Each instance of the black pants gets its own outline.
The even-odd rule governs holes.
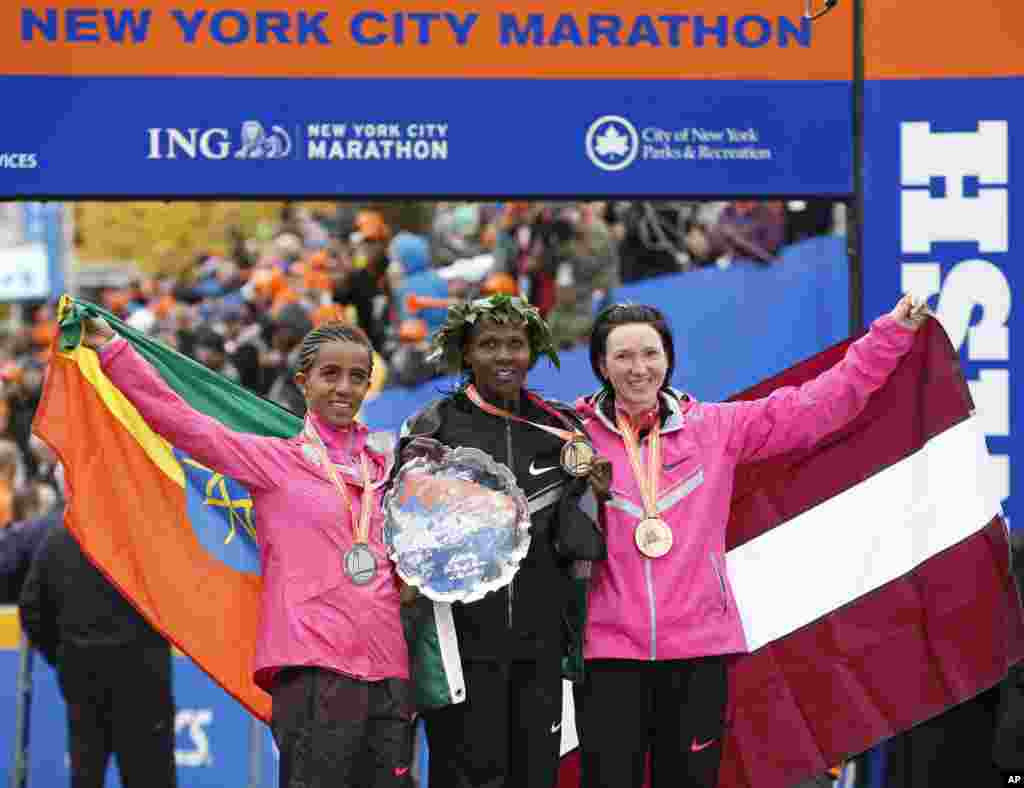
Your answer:
[[[1005,784],[992,758],[995,715],[999,697],[995,687],[920,724],[886,742],[886,766],[885,785],[889,788],[915,788],[923,786],[960,784],[981,786]]]
[[[721,657],[709,657],[689,660],[649,661],[617,660],[587,660],[584,682],[573,689],[581,752],[582,788],[642,788],[647,752],[651,754],[651,788],[715,788],[721,758],[727,690],[726,668]]]
[[[102,788],[111,755],[116,755],[122,785],[126,788],[173,788],[177,785],[174,752],[174,705],[171,687],[171,654],[168,646],[138,648],[110,646],[84,648],[62,647],[58,663],[58,681],[67,706],[68,732],[72,788]]]
[[[373,682],[361,681],[318,667],[286,668],[278,674],[273,691],[272,732],[280,753],[279,787],[287,788],[407,788],[411,786],[413,719],[409,681],[392,679]]]
[[[429,785],[433,788],[553,788],[557,783],[561,736],[562,708],[562,676],[558,658],[534,662],[463,662],[467,699],[462,703],[424,713],[429,753]]]

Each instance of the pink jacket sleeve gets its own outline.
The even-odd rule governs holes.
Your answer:
[[[167,385],[153,367],[125,340],[117,338],[101,349],[100,358],[103,370],[114,384],[134,406],[152,429],[197,461],[254,489],[267,489],[277,486],[287,474],[283,455],[271,438],[233,431],[217,420],[195,410]]]
[[[874,321],[868,334],[851,345],[841,362],[799,387],[784,387],[761,399],[723,404],[721,425],[729,452],[735,454],[739,462],[758,460],[799,448],[808,448],[854,419],[864,408],[871,394],[882,386],[914,342],[915,333],[886,314]]]

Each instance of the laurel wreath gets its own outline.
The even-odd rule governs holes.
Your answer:
[[[445,323],[436,331],[431,340],[432,351],[427,359],[436,362],[448,373],[457,374],[465,370],[464,348],[468,338],[468,333],[479,319],[487,319],[499,324],[516,323],[525,325],[531,353],[531,365],[545,355],[557,369],[561,366],[548,326],[541,316],[539,310],[517,297],[501,294],[450,306]]]

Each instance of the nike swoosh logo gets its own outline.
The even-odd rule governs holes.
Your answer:
[[[529,469],[529,473],[533,476],[538,476],[555,469],[559,466],[552,466],[541,468],[536,468],[535,461],[531,461]]]
[[[673,469],[681,464],[686,461],[687,457],[677,461],[673,463],[664,465],[664,471],[669,471]]]
[[[698,743],[695,737],[692,742],[690,747],[690,751],[694,753],[699,752],[705,749],[713,744],[717,740],[713,738],[703,743]]]
[[[394,767],[394,775],[400,777],[405,775],[409,773],[411,767],[405,766],[407,767]]]
[[[552,724],[551,729],[551,733],[555,733],[559,731],[562,724],[560,720],[559,722]]]

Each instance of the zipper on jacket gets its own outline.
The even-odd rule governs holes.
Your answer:
[[[650,658],[652,661],[657,659],[656,641],[657,634],[656,617],[656,606],[653,582],[652,565],[652,559],[643,557],[644,564],[645,580],[649,598],[650,620],[651,633],[650,642]]]
[[[724,572],[720,569],[716,553],[710,553],[709,555],[716,578],[718,579],[722,598],[722,611],[727,613],[728,607],[728,596],[724,578]]]
[[[511,420],[506,418],[506,433],[507,465],[515,476],[512,441]],[[508,586],[507,597],[507,602],[508,606],[507,611],[508,627],[511,631],[513,624],[513,605],[515,578],[514,576]]]
[[[654,661],[658,658],[656,644],[657,638],[657,623],[656,600],[653,577],[653,559],[643,557],[645,580],[649,602],[650,630],[650,660]],[[649,434],[638,441],[638,453],[641,466],[646,470],[644,449],[649,439]]]

